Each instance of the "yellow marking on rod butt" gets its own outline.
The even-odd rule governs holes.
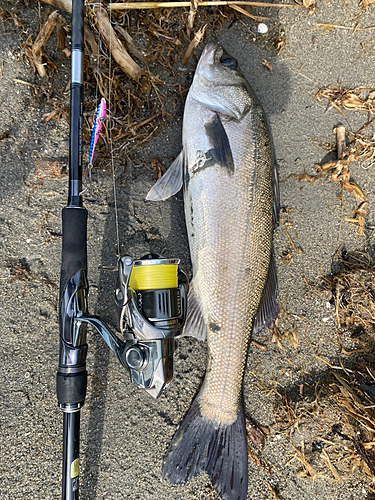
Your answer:
[[[79,458],[76,458],[71,464],[71,477],[72,479],[78,476],[79,474]]]
[[[178,283],[177,270],[178,266],[174,264],[157,264],[153,265],[148,265],[134,266],[132,270],[128,286],[134,290],[151,290],[173,288],[178,288]]]

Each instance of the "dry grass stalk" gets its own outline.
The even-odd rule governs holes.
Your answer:
[[[198,8],[198,4],[199,4],[201,0],[191,0],[190,10],[188,15],[187,24],[186,22],[187,35],[190,39],[191,31],[193,29],[194,21]]]
[[[254,20],[258,22],[270,19],[267,17],[255,16],[251,14],[243,8],[235,3],[230,2],[230,3],[227,4],[233,9]]]
[[[130,56],[117,36],[111,24],[106,10],[100,5],[94,5],[93,10],[96,16],[98,29],[103,40],[113,56],[113,57],[127,75],[138,82],[140,78],[144,73],[138,65]]]
[[[308,9],[309,9],[313,6],[315,5],[317,0],[303,0],[303,6]]]
[[[317,0],[303,0],[303,6],[307,9],[309,10],[309,14],[313,14],[316,11],[317,7]]]
[[[186,65],[190,57],[194,50],[199,44],[203,39],[206,28],[207,25],[204,25],[201,29],[196,32],[185,53],[182,59],[181,63],[182,65]]]
[[[319,476],[317,472],[316,471],[306,459],[303,453],[291,443],[291,445],[293,448],[295,452],[295,456],[303,465],[308,475],[312,480],[316,480]],[[299,474],[298,474],[300,478],[303,475]]]
[[[109,10],[148,9],[164,8],[183,7],[189,7],[192,3],[189,1],[173,1],[167,2],[148,2],[126,3],[117,2],[109,4]],[[301,7],[296,4],[278,4],[262,2],[245,1],[247,0],[233,2],[224,0],[213,0],[211,1],[203,1],[199,2],[198,6],[220,6],[243,5],[258,7],[274,7],[278,8],[289,7]]]
[[[32,46],[32,53],[34,64],[41,78],[45,78],[47,74],[45,66],[45,63],[43,63],[43,49],[45,45],[50,37],[56,25],[59,21],[60,17],[57,11],[55,11],[50,14],[42,28],[36,38]]]
[[[125,40],[129,53],[130,53],[139,60],[145,64],[147,64],[147,60],[146,59],[142,53],[136,46],[134,41],[130,35],[127,30],[125,30],[122,26],[118,25],[114,26],[118,32],[122,35]]]

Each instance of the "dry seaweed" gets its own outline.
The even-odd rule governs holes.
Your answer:
[[[348,328],[352,331],[363,331],[368,334],[375,332],[375,264],[371,256],[367,252],[357,251],[342,257],[338,262],[339,269],[330,278],[324,278],[324,288],[331,291],[335,306],[335,317],[336,323],[339,328],[343,327]]]
[[[296,396],[292,399],[285,394],[283,398],[279,396],[276,407],[277,421],[275,428],[279,433],[288,435],[290,448],[288,450],[292,457],[288,463],[298,462],[299,466],[296,470],[296,475],[301,479],[313,481],[322,478],[328,479],[334,482],[341,482],[343,478],[352,474],[358,467],[362,467],[370,477],[374,478],[373,467],[374,455],[373,450],[375,433],[374,429],[375,415],[367,403],[366,397],[358,387],[354,378],[336,377],[334,372],[329,371],[324,373],[318,382],[312,387],[308,387],[308,395]]]
[[[328,85],[330,86],[320,88],[316,94],[316,98],[319,102],[324,99],[328,100],[329,105],[326,111],[327,113],[330,109],[334,108],[344,115],[342,108],[365,111],[375,115],[375,88],[359,87],[352,89],[334,85]]]
[[[271,391],[276,397],[275,411],[276,415],[276,423],[271,430],[288,438],[289,445],[286,449],[292,457],[288,465],[298,464],[295,470],[297,477],[306,480],[316,480],[323,477],[337,483],[355,473],[357,469],[363,469],[369,478],[369,488],[375,479],[375,375],[373,369],[375,349],[375,263],[372,256],[366,251],[356,251],[349,254],[343,249],[341,258],[333,264],[332,273],[327,277],[322,278],[321,288],[314,287],[314,293],[320,294],[330,292],[332,296],[331,302],[335,307],[335,315],[340,351],[339,362],[329,362],[313,351],[316,358],[328,367],[326,371],[316,373],[301,384],[291,387],[282,394],[277,390]],[[343,335],[348,343],[356,345],[356,349],[348,351],[344,347]]]

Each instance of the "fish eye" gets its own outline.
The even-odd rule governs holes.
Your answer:
[[[236,59],[228,55],[224,54],[221,58],[220,61],[223,66],[230,68],[234,68],[237,66],[237,62]]]

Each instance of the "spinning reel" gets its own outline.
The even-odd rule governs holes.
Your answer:
[[[115,298],[119,329],[123,337],[123,340],[113,333],[109,327],[98,317],[86,314],[78,314],[75,321],[88,323],[95,327],[123,366],[128,369],[132,383],[144,389],[154,397],[157,398],[173,377],[173,354],[176,348],[176,342],[175,338],[181,334],[186,318],[188,283],[188,279],[184,271],[179,269],[179,259],[166,259],[154,254],[149,254],[138,260],[133,261],[131,257],[127,256],[121,257],[118,262],[118,275]]]
[[[145,389],[157,398],[173,377],[173,356],[176,346],[175,337],[181,334],[185,322],[186,316],[188,281],[186,274],[178,267],[179,259],[164,259],[154,254],[149,254],[138,260],[133,261],[130,257],[123,257],[119,259],[118,279],[116,291],[116,304],[118,315],[119,328],[125,339],[125,345],[124,360],[129,370],[132,383]]]

